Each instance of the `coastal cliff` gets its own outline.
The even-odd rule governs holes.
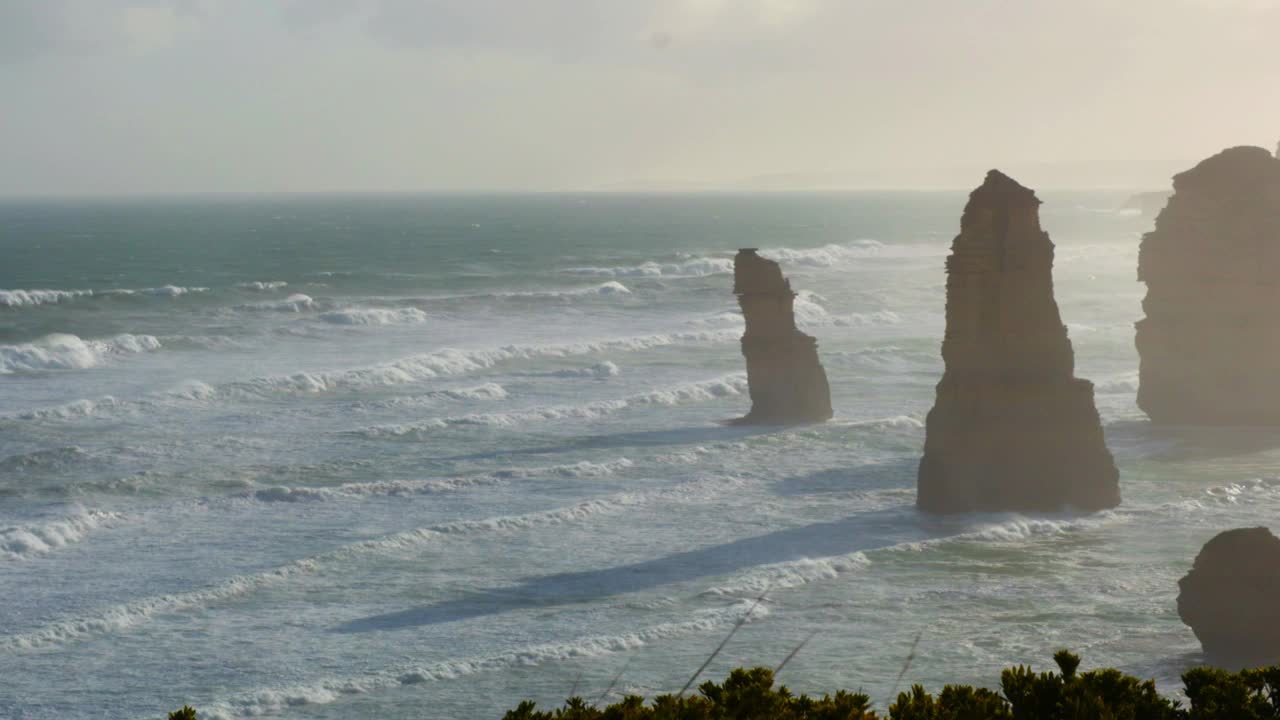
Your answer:
[[[1109,508],[1119,504],[1118,472],[1106,447],[1090,381],[1074,378],[1074,354],[1053,295],[1052,272],[1054,245],[1039,225],[1039,201],[1031,190],[994,169],[971,195],[947,261],[946,329],[942,349],[946,372],[937,386],[936,404],[927,416],[924,454],[918,470],[918,507],[929,512],[1085,510]]]
[[[746,326],[741,345],[746,364],[752,408],[746,416],[735,421],[736,424],[780,424],[825,421],[833,415],[826,372],[818,360],[816,340],[796,328],[793,309],[795,295],[776,262],[760,257],[754,249],[741,249],[734,260],[734,290],[744,316]]]
[[[1140,379],[1137,401],[1153,422],[1171,424],[1280,425],[1280,383],[1277,379],[1275,358],[1280,354],[1280,318],[1274,311],[1280,303],[1280,160],[1262,147],[1237,147],[1223,151],[1174,178],[1175,193],[1157,219],[1155,229],[1142,238],[1137,278],[1147,284],[1143,319],[1136,324],[1136,343],[1140,358]]]

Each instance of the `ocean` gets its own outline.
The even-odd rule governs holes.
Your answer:
[[[928,516],[915,511],[915,474],[941,363],[946,255],[966,197],[965,192],[732,195],[409,195],[2,201],[0,211],[0,717],[23,719],[153,718],[189,702],[207,718],[496,718],[525,698],[554,705],[573,692],[592,700],[677,691],[736,625],[739,629],[701,677],[718,680],[735,665],[774,665],[811,637],[778,678],[795,691],[864,690],[881,706],[907,684],[997,683],[1000,668],[1021,662],[1046,670],[1061,646],[1083,653],[1085,666],[1114,665],[1176,691],[1180,672],[1201,661],[1197,640],[1176,614],[1177,582],[1203,543],[1224,528],[1270,524],[1280,506],[1271,434],[1153,429],[1135,404],[1137,358],[1132,335],[1146,287],[1135,280],[1138,242],[1153,220],[1121,210],[1126,192],[1043,192],[1042,222],[1056,243],[1055,292],[1076,351],[1077,376],[1093,380],[1109,444],[1121,470],[1123,506],[1096,514]],[[727,427],[749,408],[730,258],[742,246],[778,260],[798,291],[797,323],[815,337],[832,386],[835,419],[799,427]]]

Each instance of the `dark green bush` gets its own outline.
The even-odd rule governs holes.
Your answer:
[[[533,702],[526,702],[504,716],[504,720],[1280,720],[1280,666],[1236,673],[1206,668],[1191,670],[1183,676],[1190,708],[1159,695],[1153,681],[1143,681],[1110,668],[1078,673],[1080,658],[1064,649],[1053,656],[1059,671],[1038,673],[1022,666],[1006,669],[1001,676],[1000,691],[947,684],[936,697],[918,685],[898,695],[883,717],[871,709],[868,695],[840,692],[817,699],[794,695],[784,686],[773,688],[773,672],[765,668],[734,670],[723,684],[703,683],[698,696],[684,697],[663,694],[648,704],[635,695],[603,708],[594,708],[579,698],[570,699],[562,709],[539,712]]]
[[[703,682],[696,696],[659,695],[647,704],[644,698],[633,696],[599,709],[578,696],[570,699],[560,708],[541,712],[530,700],[505,713],[503,720],[1280,720],[1280,666],[1237,672],[1197,667],[1182,675],[1189,708],[1159,695],[1153,681],[1143,681],[1110,668],[1078,672],[1080,658],[1064,649],[1053,656],[1059,671],[1036,673],[1024,665],[1007,669],[1001,674],[1000,691],[947,684],[936,697],[918,685],[898,695],[882,717],[873,710],[868,695],[843,691],[817,698],[793,694],[784,686],[774,687],[774,672],[766,668],[735,669],[723,683]],[[169,714],[169,720],[197,720],[196,710],[186,706]]]

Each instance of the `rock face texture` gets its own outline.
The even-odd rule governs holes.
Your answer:
[[[1095,510],[1119,504],[1118,472],[1106,446],[1090,382],[1074,378],[1074,354],[1053,295],[1052,272],[1054,245],[1040,227],[1036,194],[994,169],[971,195],[947,261],[946,331],[942,348],[945,370],[926,424],[926,442],[918,474],[918,507],[929,512]]]
[[[736,424],[780,424],[825,421],[833,415],[827,376],[818,358],[816,339],[797,330],[793,308],[795,295],[776,262],[758,256],[755,249],[741,249],[734,260],[734,290],[747,325],[741,343],[746,362],[752,408],[748,415],[735,421]]]
[[[1218,664],[1241,666],[1271,665],[1280,662],[1280,540],[1265,527],[1231,529],[1212,538],[1196,557],[1192,570],[1179,581],[1178,612],[1184,623],[1191,627],[1211,660]]]
[[[1157,219],[1155,229],[1142,238],[1137,278],[1148,285],[1143,305],[1146,316],[1137,323],[1136,344],[1141,359],[1138,404],[1155,423],[1213,425],[1280,425],[1280,382],[1276,358],[1280,356],[1280,210],[1280,160],[1261,147],[1233,147],[1174,177],[1175,193]]]

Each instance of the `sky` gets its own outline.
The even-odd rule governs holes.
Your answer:
[[[1280,0],[0,0],[0,196],[233,192],[916,189],[973,187],[988,168],[999,167],[1034,188],[1164,188],[1170,175],[1227,146],[1251,144],[1275,148],[1280,133]]]

